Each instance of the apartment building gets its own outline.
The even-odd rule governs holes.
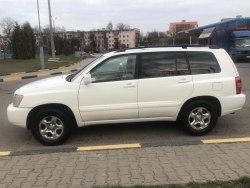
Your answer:
[[[109,45],[108,46],[108,50],[111,51],[123,48],[132,48],[138,46],[139,46],[139,42],[140,30],[136,28],[133,29],[123,30],[116,30],[108,31],[104,30],[90,31],[68,31],[64,33],[60,32],[55,34],[57,35],[68,40],[70,40],[74,37],[81,39],[83,39],[84,44],[85,48],[86,46],[90,46],[91,48],[91,43],[93,39],[96,43],[96,47],[95,51],[102,52],[106,51],[106,45]],[[48,46],[50,35],[48,34],[44,34],[43,37],[43,42],[44,46]],[[39,35],[35,35],[37,46],[39,43]],[[107,44],[106,43],[107,40]]]
[[[182,20],[181,22],[171,22],[169,26],[169,30],[171,33],[175,32],[177,33],[179,31],[186,30],[191,28],[198,27],[198,23],[199,22],[195,21],[186,22],[186,20]]]

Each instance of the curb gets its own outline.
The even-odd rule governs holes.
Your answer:
[[[172,146],[182,146],[199,145],[214,144],[231,143],[246,142],[250,142],[250,137],[248,138],[238,138],[220,139],[204,140],[190,141],[170,142],[147,143],[142,143],[124,144],[110,145],[90,146],[79,147],[61,148],[34,150],[14,151],[6,151],[0,152],[0,157],[3,156],[14,156],[27,155],[44,154],[48,153],[69,152],[75,152],[92,151],[103,150],[122,149],[143,148],[151,147]]]
[[[17,81],[25,79],[27,79],[41,77],[45,77],[49,76],[62,74],[66,74],[77,71],[81,70],[83,68],[75,68],[77,69],[67,70],[51,73],[49,73],[39,74],[27,76],[17,77],[4,78],[0,79],[0,82],[4,82]],[[59,69],[62,68],[66,68],[64,67],[59,67]],[[19,73],[15,73],[13,74],[17,74]],[[45,68],[44,71],[46,70]],[[52,70],[51,68],[50,70]]]
[[[58,67],[58,68],[44,69],[39,70],[35,71],[20,72],[17,72],[8,74],[4,74],[0,75],[1,76],[6,76],[11,75],[22,74],[35,72],[39,72],[53,70],[63,68],[72,66],[77,64],[81,62],[76,62],[78,63],[74,63],[67,66]]]

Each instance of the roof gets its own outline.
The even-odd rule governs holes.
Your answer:
[[[204,30],[202,29],[206,29],[210,28],[215,27],[216,30],[221,30],[225,29],[225,28],[230,30],[235,29],[250,29],[250,17],[246,17],[248,18],[236,18],[223,21],[214,23],[199,27],[186,30],[180,31],[178,33],[179,35],[189,33],[196,33],[201,32]]]

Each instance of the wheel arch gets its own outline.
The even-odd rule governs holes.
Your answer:
[[[178,121],[182,117],[184,110],[187,106],[193,102],[198,101],[196,100],[201,100],[210,102],[212,105],[216,107],[218,117],[222,116],[221,115],[221,106],[220,102],[216,97],[210,96],[197,96],[199,97],[194,97],[187,100],[182,106],[178,114],[177,119]]]
[[[55,109],[59,110],[63,112],[69,117],[70,121],[72,124],[72,128],[77,128],[77,123],[74,114],[70,108],[66,105],[57,103],[52,103],[54,104],[46,104],[40,105],[34,108],[29,112],[26,122],[26,127],[29,131],[31,129],[33,118],[35,114],[44,109]]]

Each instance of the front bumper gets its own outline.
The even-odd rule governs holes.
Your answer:
[[[246,54],[235,54],[236,59],[249,59],[250,61],[250,53]]]
[[[28,115],[32,108],[18,108],[13,106],[13,103],[12,103],[8,106],[7,111],[7,115],[9,122],[10,122],[15,125],[25,128],[26,128],[26,122]]]

